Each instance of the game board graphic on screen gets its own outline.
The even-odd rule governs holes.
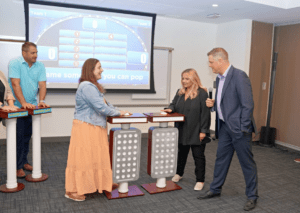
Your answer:
[[[94,58],[99,59],[104,70],[102,74],[102,79],[98,81],[107,89],[144,90],[151,90],[151,83],[153,36],[153,16],[119,13],[112,11],[87,10],[82,8],[59,7],[54,4],[49,5],[31,4],[30,2],[28,10],[29,21],[28,34],[28,40],[37,44],[38,48],[38,61],[42,61],[46,68],[47,80],[47,88],[77,88],[79,79],[81,74],[81,68],[85,60],[89,58]]]

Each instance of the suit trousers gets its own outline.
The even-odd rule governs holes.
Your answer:
[[[22,169],[25,163],[26,165],[28,162],[27,156],[29,152],[29,142],[31,138],[32,134],[32,116],[30,115],[27,117],[22,117],[17,119],[17,125],[16,129],[17,131],[16,135],[17,139],[17,170]]]
[[[192,152],[195,164],[195,168],[196,182],[204,182],[205,180],[205,169],[206,161],[204,153],[205,151],[206,144],[198,145],[185,145],[179,144],[178,149],[177,169],[176,175],[177,173],[179,176],[183,176],[186,163],[190,148]]]
[[[221,193],[221,190],[224,183],[233,157],[234,151],[236,151],[237,156],[243,172],[246,185],[246,191],[245,193],[248,198],[253,200],[258,198],[258,192],[257,185],[258,181],[257,176],[257,169],[256,164],[253,158],[252,147],[252,134],[243,133],[243,132],[236,133],[232,132],[228,126],[222,121],[220,120],[219,139],[217,151],[217,156],[215,164],[213,181],[210,186],[210,190],[214,193]]]

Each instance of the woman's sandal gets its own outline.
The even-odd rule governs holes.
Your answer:
[[[86,197],[83,195],[73,195],[76,193],[66,192],[65,197],[71,199],[75,201],[84,201]]]

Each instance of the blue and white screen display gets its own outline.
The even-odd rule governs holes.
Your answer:
[[[102,79],[98,81],[107,89],[128,90],[150,90],[152,63],[153,33],[153,16],[149,16],[121,13],[113,11],[89,10],[78,8],[64,7],[60,6],[29,3],[28,12],[29,17],[28,40],[37,44],[38,48],[38,61],[40,61],[46,66],[47,84],[47,88],[77,88],[82,66],[86,59],[91,58],[95,58],[99,60],[104,70],[102,74]]]

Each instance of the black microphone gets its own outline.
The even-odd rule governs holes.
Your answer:
[[[210,87],[209,90],[209,99],[212,99],[212,94],[213,88]]]

